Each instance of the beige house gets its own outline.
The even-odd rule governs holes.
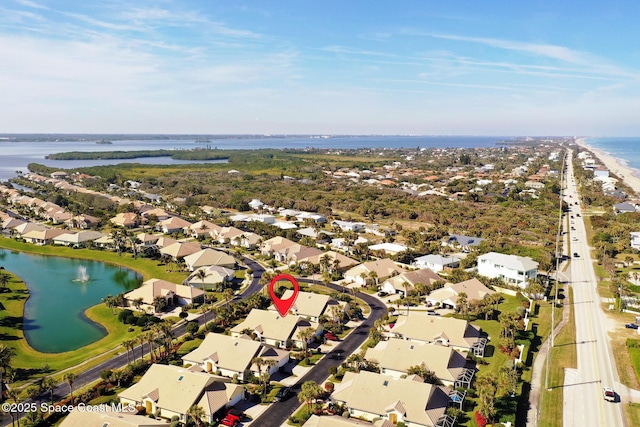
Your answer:
[[[202,237],[209,237],[213,233],[217,234],[223,227],[206,220],[202,220],[188,226],[185,230],[185,234],[188,234],[195,238]]]
[[[40,231],[45,230],[48,228],[38,223],[32,222],[23,222],[23,223],[13,227],[13,229],[17,235],[22,237],[27,233],[34,231]]]
[[[382,374],[398,378],[406,375],[409,368],[413,366],[418,366],[424,363],[428,370],[433,371],[438,379],[446,386],[454,386],[456,380],[464,374],[467,364],[466,356],[450,347],[441,346],[420,342],[392,338],[386,341],[381,341],[374,347],[367,350],[365,356],[366,361],[377,363]]]
[[[331,307],[338,307],[342,313],[346,307],[346,303],[338,301],[328,295],[309,292],[300,291],[296,299],[289,312],[290,313],[296,316],[301,316],[314,322],[319,322],[319,317],[325,314],[330,315],[329,311]],[[283,294],[281,298],[283,300],[287,300],[293,296],[293,290],[288,289]],[[276,306],[272,305],[267,310],[277,312]]]
[[[371,422],[378,419],[383,418],[394,424],[401,422],[411,426],[434,427],[445,414],[449,401],[448,394],[449,390],[440,386],[425,383],[418,377],[401,379],[361,370],[359,373],[347,372],[341,383],[337,385],[331,396],[332,401],[346,405],[352,418],[361,418]]]
[[[22,235],[22,237],[27,242],[39,245],[45,245],[52,244],[54,239],[59,236],[68,233],[64,230],[60,229],[55,229],[33,230],[28,232]]]
[[[358,420],[353,420],[345,418],[339,415],[328,416],[324,415],[320,416],[312,415],[303,425],[303,427],[361,427],[365,426],[382,427],[396,427],[390,421],[385,419],[374,421],[372,424],[363,422]]]
[[[158,414],[160,418],[170,419],[174,416],[178,416],[180,421],[186,422],[188,409],[194,405],[202,407],[208,422],[213,422],[217,415],[221,414],[224,409],[232,406],[244,399],[246,390],[243,386],[230,383],[229,379],[215,376],[201,372],[193,372],[181,367],[170,365],[153,364],[138,382],[118,395],[121,403],[144,407],[147,414]]]
[[[383,281],[395,275],[401,274],[407,271],[399,267],[390,259],[385,258],[379,260],[366,262],[350,269],[344,273],[344,277],[347,282],[351,282],[363,286],[365,286],[373,281],[373,283]],[[376,279],[371,279],[373,272],[375,275]]]
[[[204,289],[208,289],[212,287],[212,285],[232,283],[236,271],[225,267],[214,265],[213,266],[201,267],[197,269],[186,279],[184,283],[192,286]],[[204,280],[196,277],[196,274],[201,270],[205,271],[205,276]]]
[[[165,298],[169,306],[182,306],[195,303],[200,303],[204,302],[204,291],[194,287],[177,284],[163,280],[154,278],[146,281],[138,288],[123,295],[129,306],[133,306],[133,300],[142,299],[142,309],[147,309],[154,310],[154,301],[156,297],[161,296]]]
[[[337,270],[342,272],[353,266],[358,264],[359,262],[356,260],[334,251],[328,251],[326,252],[321,252],[305,258],[301,258],[299,262],[308,262],[314,265],[318,266],[322,264],[322,259],[326,256],[329,262],[329,270],[334,271],[336,264],[337,259]]]
[[[176,260],[181,259],[189,255],[202,251],[200,243],[196,242],[175,242],[168,245],[161,247],[160,252],[163,255],[169,256]]]
[[[298,335],[299,331],[310,328],[313,330],[315,335],[319,335],[323,332],[321,326],[317,323],[304,318],[304,317],[291,314],[283,317],[277,312],[266,310],[252,309],[244,321],[231,329],[231,336],[236,338],[250,331],[257,341],[279,348],[286,348],[288,340],[293,347],[303,348],[304,344]]]
[[[215,239],[220,243],[227,243],[231,244],[231,243],[235,244],[242,241],[242,237],[245,233],[245,232],[235,227],[223,227],[218,231]]]
[[[212,266],[214,265],[224,267],[231,268],[235,267],[236,263],[234,257],[224,252],[208,248],[207,248],[191,254],[184,257],[184,261],[187,267],[191,272],[201,267]]]
[[[101,233],[96,231],[82,231],[77,233],[65,233],[58,236],[53,239],[53,243],[66,246],[79,247],[85,246],[91,242],[97,240],[105,235]]]
[[[259,372],[264,372],[268,369],[269,375],[276,372],[289,361],[289,352],[265,346],[245,335],[235,338],[227,335],[208,333],[198,348],[182,357],[183,363],[187,365],[197,365],[207,372],[228,377],[236,376],[239,381],[248,381],[250,376],[259,376]],[[261,365],[259,370],[252,361],[257,357],[265,359],[274,360],[275,364],[270,368]]]
[[[166,234],[170,234],[176,232],[182,231],[184,229],[188,229],[191,223],[178,217],[171,217],[161,221],[156,225],[156,228]]]
[[[124,213],[120,213],[113,217],[108,220],[113,224],[125,228],[134,228],[140,224],[140,220],[139,216],[135,213],[131,212]]]
[[[406,272],[388,279],[380,287],[381,290],[390,294],[404,294],[408,291],[410,292],[415,290],[415,285],[419,283],[425,286],[431,286],[436,282],[444,282],[444,279],[430,269],[423,269],[414,271]],[[404,287],[406,283],[408,286]]]
[[[260,248],[262,255],[268,256],[272,256],[281,262],[285,262],[287,257],[288,253],[293,250],[297,250],[301,245],[298,244],[290,240],[280,236],[275,237],[267,240],[262,243]]]
[[[154,419],[141,415],[136,415],[127,411],[128,406],[122,405],[124,412],[113,411],[111,405],[100,406],[98,411],[91,411],[76,409],[72,410],[63,420],[58,427],[90,427],[94,426],[99,427],[103,426],[112,427],[148,427],[167,426],[166,420]]]
[[[467,294],[467,301],[482,300],[487,296],[497,293],[494,291],[489,289],[480,281],[476,278],[472,278],[472,279],[455,284],[447,283],[443,288],[432,291],[426,298],[427,303],[455,309],[458,303],[457,301],[461,293]]]
[[[461,351],[471,351],[477,341],[481,339],[480,329],[474,325],[465,320],[447,317],[433,316],[423,313],[416,312],[408,316],[401,316],[390,331],[391,336],[411,341],[415,341],[435,344],[449,347]]]

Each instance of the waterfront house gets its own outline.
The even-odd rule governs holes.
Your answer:
[[[201,267],[209,266],[213,266],[213,265],[230,268],[234,268],[236,264],[234,257],[224,252],[208,248],[195,252],[184,257],[184,261],[187,267],[191,272]]]
[[[195,287],[172,283],[165,280],[157,279],[153,278],[143,282],[140,287],[129,292],[124,295],[125,300],[128,306],[134,306],[134,301],[138,300],[142,301],[141,310],[155,311],[154,302],[156,297],[160,296],[165,298],[169,307],[203,303],[205,292]]]

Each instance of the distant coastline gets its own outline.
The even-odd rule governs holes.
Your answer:
[[[611,172],[624,181],[624,183],[633,189],[636,193],[640,194],[640,170],[631,167],[625,160],[612,155],[599,148],[597,148],[589,144],[589,140],[586,138],[578,138],[576,141],[577,145],[592,152],[609,170]]]

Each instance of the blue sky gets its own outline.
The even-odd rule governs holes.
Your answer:
[[[640,1],[483,1],[381,0],[319,1],[293,0],[263,1],[235,0],[83,1],[7,0],[0,3],[0,95],[0,132],[197,133],[440,134],[490,135],[640,135],[640,38],[635,20],[640,14]]]

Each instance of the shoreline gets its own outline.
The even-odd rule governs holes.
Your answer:
[[[625,164],[623,160],[608,154],[602,150],[591,146],[586,142],[586,138],[576,138],[576,144],[585,149],[591,151],[602,164],[607,167],[612,174],[614,174],[635,192],[635,193],[640,194],[640,183],[639,170],[632,168]]]

